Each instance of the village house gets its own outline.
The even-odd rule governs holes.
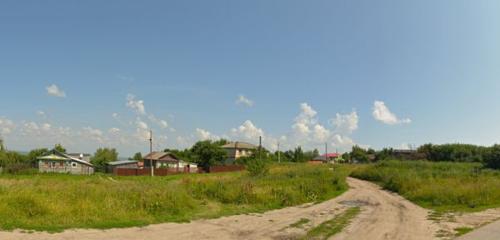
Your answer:
[[[139,161],[131,160],[118,160],[120,161],[115,161],[107,163],[106,172],[109,173],[114,173],[115,169],[137,169],[139,165],[138,162]]]
[[[52,173],[67,173],[81,175],[89,175],[94,173],[94,166],[90,162],[90,154],[66,154],[53,150],[46,155],[37,158],[38,162],[38,166],[39,172]]]
[[[178,171],[189,172],[198,172],[198,165],[194,163],[190,163],[182,160],[177,157],[173,154],[168,152],[152,152],[144,157],[142,162],[139,162],[139,167],[146,168],[150,168],[152,160],[155,169],[164,168],[174,168]]]
[[[309,163],[314,164],[320,164],[333,163],[337,163],[341,161],[342,159],[342,155],[338,153],[327,153],[329,154],[324,154],[320,156],[318,156],[311,160],[309,160]]]
[[[222,146],[223,149],[226,150],[228,159],[227,159],[226,163],[230,163],[229,164],[233,163],[238,159],[242,157],[246,157],[250,156],[254,153],[257,148],[258,147],[254,145],[249,143],[241,142],[232,142]]]

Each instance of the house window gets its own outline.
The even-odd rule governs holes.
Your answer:
[[[60,167],[63,167],[64,166],[64,162],[61,161],[60,163]]]
[[[77,168],[77,163],[73,162],[71,164],[72,169],[73,168]]]

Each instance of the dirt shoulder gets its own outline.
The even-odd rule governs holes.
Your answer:
[[[142,239],[278,239],[295,239],[304,235],[308,229],[331,219],[353,206],[361,206],[361,212],[344,231],[336,235],[332,239],[381,239],[395,239],[416,240],[439,239],[437,234],[443,230],[443,223],[438,223],[428,218],[430,212],[406,200],[400,196],[380,189],[378,185],[357,179],[349,178],[350,190],[337,198],[315,205],[306,205],[276,210],[260,214],[240,215],[207,220],[199,220],[184,224],[170,223],[154,225],[141,228],[136,228],[101,230],[71,230],[56,234],[40,233],[27,234],[19,231],[9,232],[0,232],[0,240],[11,240],[78,239],[94,240],[101,239],[117,240]],[[291,227],[302,219],[308,219],[307,223],[298,227]]]

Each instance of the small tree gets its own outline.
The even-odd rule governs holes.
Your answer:
[[[360,162],[368,162],[368,154],[366,150],[356,145],[352,147],[351,158],[351,159],[356,160]]]
[[[141,161],[143,160],[142,153],[140,152],[136,152],[138,153],[135,153],[132,159],[132,160]]]
[[[97,171],[99,171],[104,172],[106,168],[107,163],[118,160],[118,153],[115,149],[103,148],[99,148],[94,155],[95,156],[91,159],[91,163],[95,166]]]
[[[192,156],[194,161],[200,165],[201,167],[207,171],[209,170],[210,166],[218,165],[224,163],[227,157],[227,154],[225,150],[221,148],[221,145],[216,143],[209,140],[204,141],[200,141],[195,144],[191,149]]]
[[[54,150],[56,150],[58,152],[62,153],[66,153],[66,149],[60,144],[56,144],[54,148]]]
[[[38,157],[46,155],[50,151],[46,148],[43,148],[39,149],[35,149],[31,150],[28,154],[27,159],[33,167],[34,166],[35,166],[38,160],[37,159]]]

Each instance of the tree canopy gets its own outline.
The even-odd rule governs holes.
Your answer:
[[[213,142],[210,140],[205,141],[200,141],[195,144],[190,151],[192,153],[193,161],[199,164],[203,169],[207,170],[210,166],[223,164],[227,158],[227,154],[225,150],[221,148],[221,142]]]
[[[95,167],[97,171],[101,171],[101,172],[105,171],[107,163],[118,160],[118,152],[113,148],[114,149],[106,148],[99,148],[94,155],[91,160],[91,162]]]

